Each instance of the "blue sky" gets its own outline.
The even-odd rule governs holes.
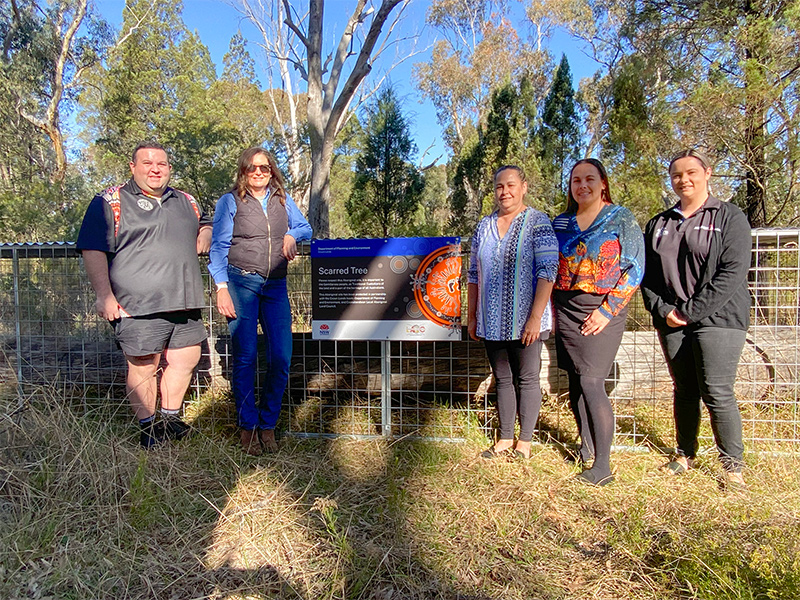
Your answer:
[[[257,41],[259,35],[234,7],[222,0],[184,0],[183,19],[188,29],[196,31],[209,50],[219,73],[222,67],[222,59],[227,50],[231,38],[240,28],[247,39]],[[428,103],[419,103],[419,95],[413,84],[411,75],[413,63],[427,60],[427,53],[422,53],[392,69],[390,78],[404,101],[404,110],[410,117],[412,132],[420,153],[432,145],[426,162],[440,155],[447,159],[441,132],[433,107]],[[573,38],[563,31],[556,31],[548,44],[556,63],[563,52],[569,60],[576,89],[581,78],[591,76],[600,66],[582,52],[582,46]],[[417,47],[423,49],[429,46],[435,38],[435,32],[424,28],[424,18],[429,2],[425,0],[414,0],[408,9],[402,27],[404,33],[421,32]],[[354,6],[352,0],[329,0],[326,4],[326,26],[331,30],[326,34],[332,39],[342,31],[340,26],[336,32],[337,14],[345,20]],[[119,28],[121,21],[125,0],[96,0],[96,4],[104,18]],[[252,44],[249,49],[256,63],[263,62],[259,48]],[[389,65],[385,59],[382,64],[377,64],[373,73],[385,72]],[[385,58],[390,60],[395,54],[388,50]],[[262,84],[267,78],[261,76]]]

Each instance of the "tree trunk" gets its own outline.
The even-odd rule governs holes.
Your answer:
[[[330,170],[332,165],[334,142],[345,120],[347,110],[361,83],[371,70],[372,53],[380,36],[383,27],[392,11],[403,0],[383,0],[374,16],[357,54],[354,66],[342,84],[344,63],[353,53],[352,47],[356,26],[367,17],[363,11],[367,0],[358,0],[337,48],[325,63],[324,69],[322,60],[323,18],[324,0],[309,0],[308,32],[303,41],[307,51],[308,76],[308,121],[310,132],[311,160],[311,184],[309,198],[309,220],[316,237],[326,238],[329,234]],[[296,26],[292,29],[296,35],[303,35]],[[323,76],[328,73],[328,81],[323,83]]]
[[[767,227],[766,200],[766,185],[767,181],[765,147],[765,135],[766,113],[763,101],[759,94],[757,80],[762,78],[763,67],[760,63],[761,54],[760,39],[748,39],[744,52],[747,63],[744,82],[745,88],[745,117],[744,150],[746,166],[746,213],[752,227]],[[748,23],[759,18],[759,8],[756,0],[745,0],[745,18]]]
[[[480,189],[475,189],[469,181],[465,178],[464,183],[464,187],[468,201],[465,213],[469,231],[474,231],[480,218],[482,210],[482,197],[480,193]]]
[[[310,197],[308,217],[315,238],[328,238],[330,231],[329,213],[330,199],[330,173],[333,157],[333,140],[320,139],[317,143],[320,147],[315,150],[314,136],[312,134],[311,171],[311,178]]]

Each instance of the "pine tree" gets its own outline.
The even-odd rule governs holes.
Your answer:
[[[401,108],[395,92],[391,86],[386,86],[379,92],[373,104],[368,108],[366,124],[364,130],[363,151],[357,159],[353,189],[346,205],[350,225],[356,235],[368,235],[380,231],[383,236],[395,235],[401,232],[406,221],[414,212],[420,201],[424,188],[424,180],[417,168],[410,162],[417,149],[411,139],[408,122],[401,112]]]
[[[250,83],[258,85],[258,81],[255,74],[255,63],[248,51],[243,37],[240,30],[231,39],[228,52],[223,56],[223,71],[221,79],[233,83]]]
[[[478,128],[476,142],[450,161],[453,168],[450,227],[461,234],[470,236],[482,214],[492,211],[494,198],[492,178],[495,170],[506,163],[522,167],[527,176],[530,192],[536,192],[542,187],[537,156],[537,140],[534,134],[537,111],[535,87],[528,76],[523,76],[517,84],[508,81],[493,91],[485,125]],[[535,193],[530,193],[530,199],[536,207],[545,210],[549,209],[545,202],[537,202]],[[475,190],[477,196],[469,200],[466,190]]]
[[[237,32],[231,39],[228,52],[223,56],[223,71],[220,79],[213,84],[210,95],[222,107],[226,118],[237,132],[238,144],[241,148],[260,145],[267,145],[276,155],[280,155],[280,145],[270,133],[268,110],[255,73],[255,62],[248,51],[241,32]]]
[[[541,146],[540,155],[543,171],[551,176],[558,195],[563,197],[566,193],[566,184],[565,180],[566,170],[572,165],[566,164],[580,156],[580,140],[579,119],[574,96],[571,72],[566,56],[562,55],[561,61],[554,75],[550,90],[544,102],[542,113],[542,121],[538,134]]]

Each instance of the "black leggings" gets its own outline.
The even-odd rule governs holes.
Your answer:
[[[582,462],[587,463],[594,454],[594,462],[593,469],[610,472],[610,451],[615,428],[613,409],[605,389],[605,378],[586,376],[568,370],[570,406],[575,417],[578,427],[581,440],[580,455]]]
[[[520,419],[520,431],[519,440],[524,442],[531,441],[541,406],[542,396],[539,379],[542,339],[538,340],[525,347],[520,340],[510,341],[484,341],[488,356],[495,379],[500,430],[500,439],[513,439],[517,411]]]

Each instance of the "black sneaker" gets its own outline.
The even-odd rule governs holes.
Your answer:
[[[187,424],[183,419],[176,415],[164,415],[164,432],[169,439],[177,441],[186,437],[192,429],[191,425]]]
[[[188,435],[192,428],[179,417],[176,415],[163,415],[163,426],[164,432],[167,438],[177,441],[182,439]]]
[[[140,444],[144,449],[149,450],[161,445],[166,442],[165,428],[162,422],[158,420],[155,420],[141,425]]]

